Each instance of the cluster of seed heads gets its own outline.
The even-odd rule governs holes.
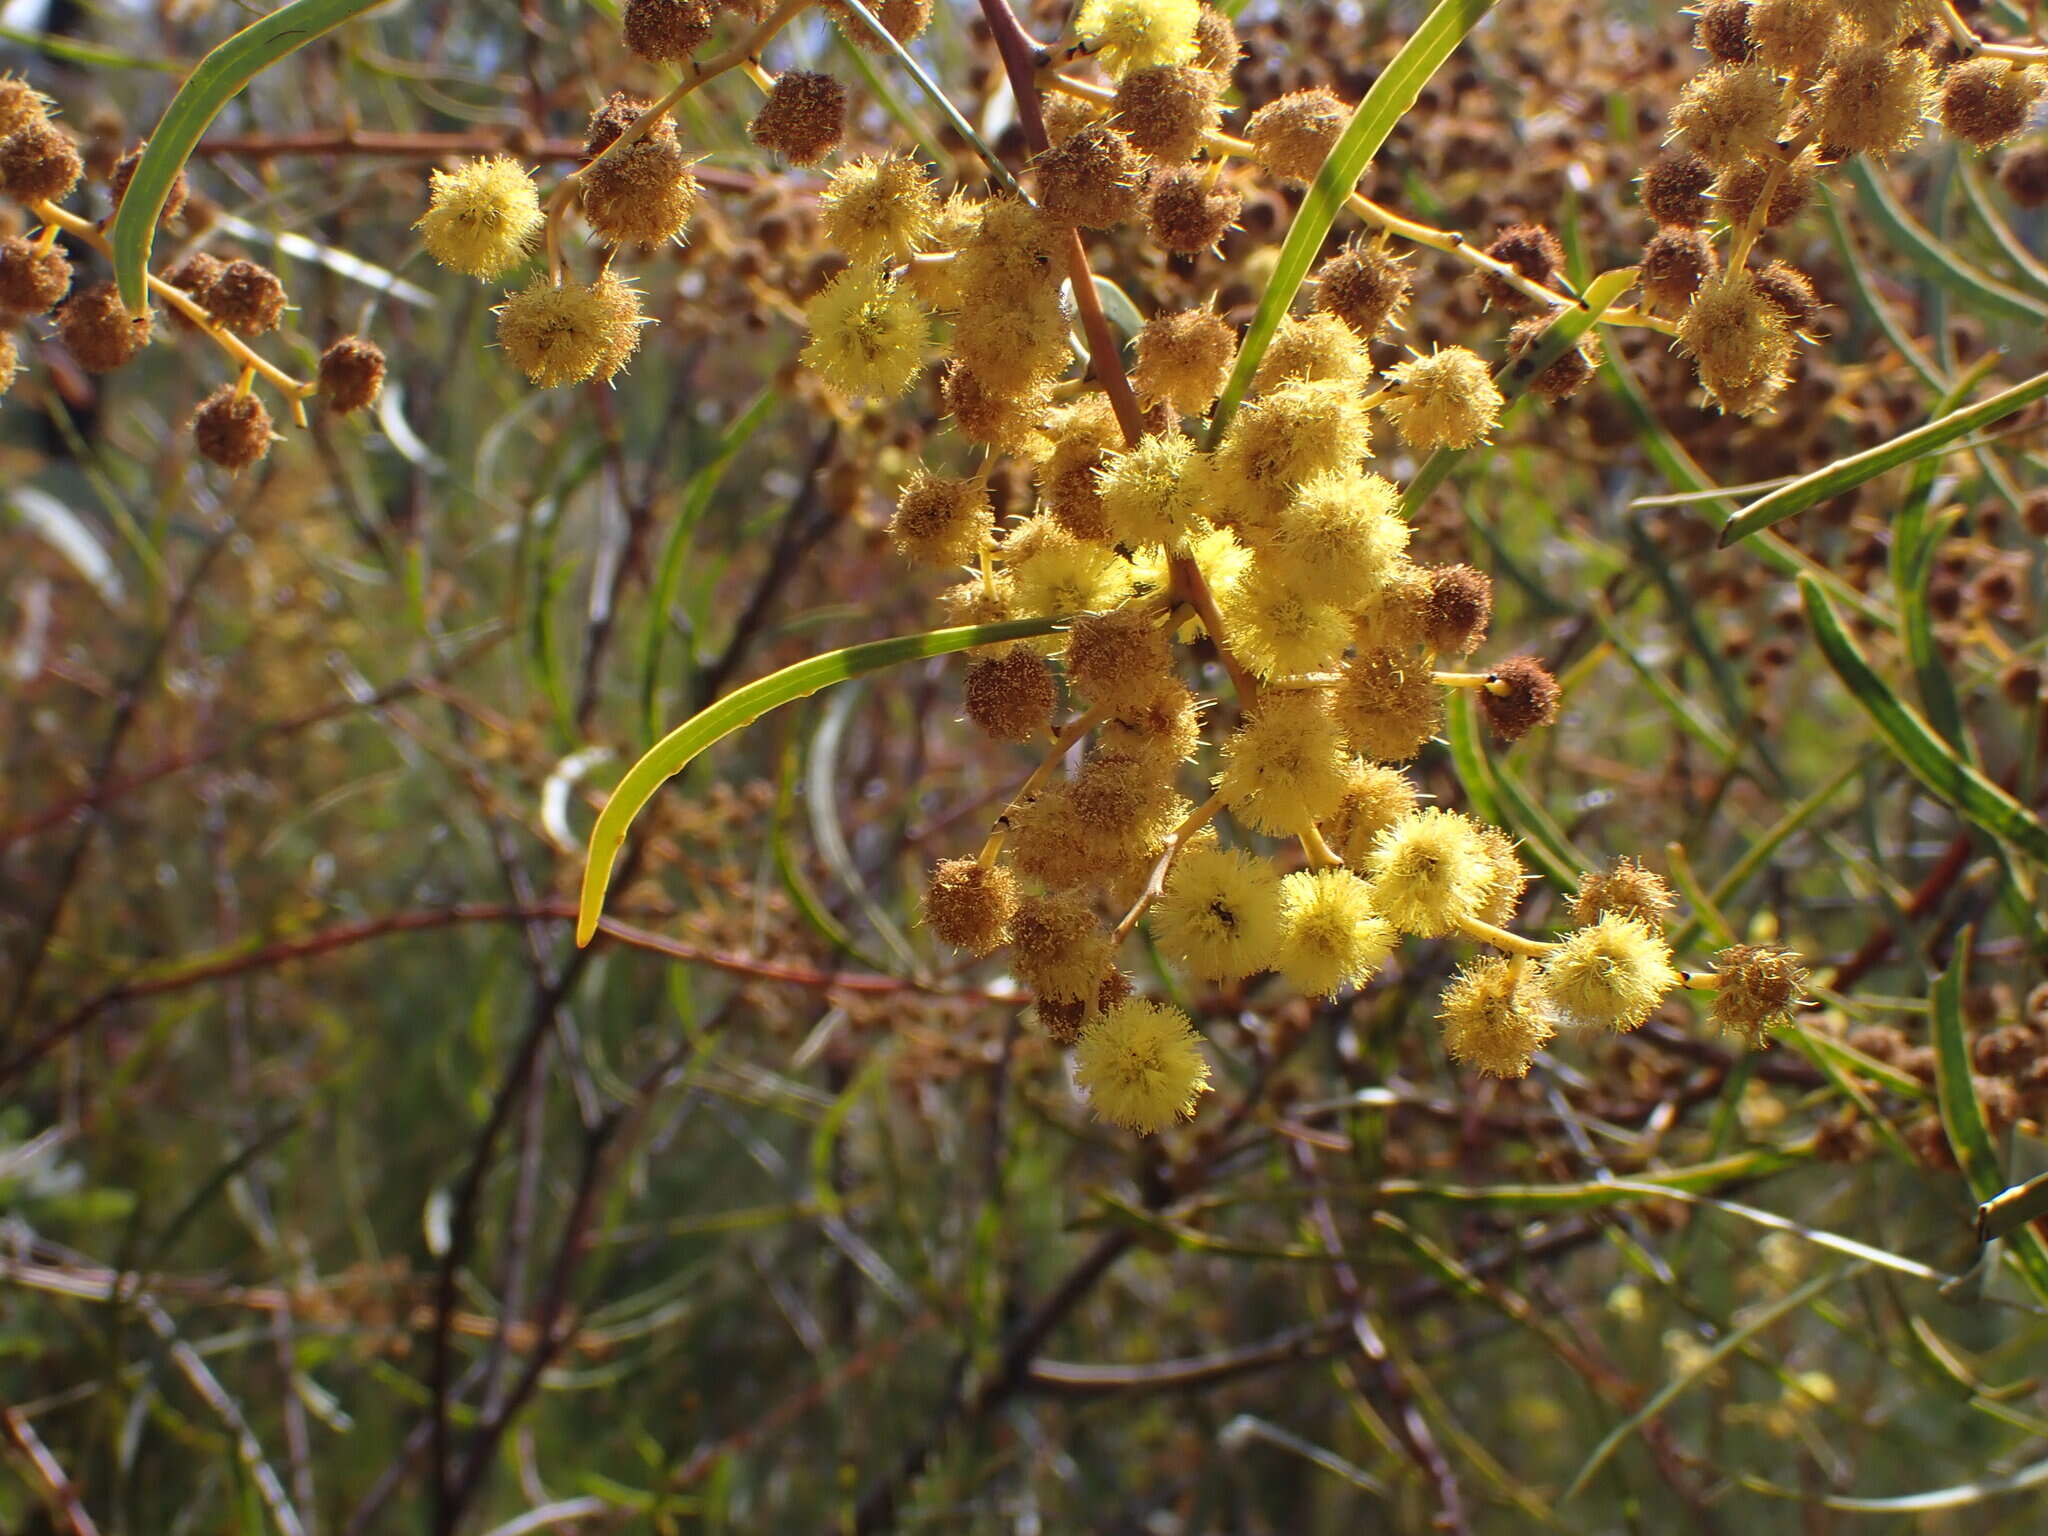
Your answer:
[[[1153,1133],[1192,1113],[1209,1077],[1199,1038],[1180,1011],[1138,996],[1118,956],[1140,923],[1192,981],[1331,996],[1368,981],[1404,935],[1477,941],[1502,952],[1471,961],[1442,995],[1446,1049],[1483,1072],[1518,1077],[1562,1024],[1633,1030],[1681,985],[1713,992],[1715,1019],[1756,1043],[1798,1002],[1803,971],[1786,950],[1741,945],[1702,975],[1680,971],[1663,933],[1670,893],[1632,862],[1581,878],[1571,933],[1550,943],[1512,932],[1526,875],[1510,837],[1457,811],[1424,805],[1404,769],[1442,727],[1447,694],[1466,689],[1498,738],[1509,742],[1556,719],[1561,689],[1539,657],[1466,664],[1487,639],[1493,593],[1483,572],[1413,560],[1400,490],[1373,463],[1485,444],[1506,405],[1493,369],[1463,346],[1393,355],[1413,280],[1386,237],[1424,238],[1471,260],[1520,357],[1571,303],[1554,234],[1518,223],[1477,250],[1361,205],[1369,226],[1315,271],[1306,306],[1272,334],[1241,398],[1225,398],[1243,338],[1213,305],[1162,309],[1132,337],[1134,365],[1075,354],[1075,323],[1101,330],[1080,233],[1135,226],[1170,256],[1199,258],[1236,226],[1249,176],[1295,185],[1315,179],[1354,108],[1324,87],[1292,90],[1225,128],[1239,39],[1228,17],[1196,0],[1082,0],[1068,41],[1039,49],[1019,107],[1032,157],[1025,188],[998,167],[988,188],[948,187],[910,154],[836,158],[847,132],[848,89],[824,72],[762,69],[759,55],[805,0],[627,0],[621,26],[629,50],[686,78],[659,101],[615,92],[591,114],[582,165],[544,200],[527,166],[500,155],[434,173],[419,233],[438,263],[487,281],[518,279],[497,310],[500,348],[538,386],[612,379],[632,358],[648,319],[617,255],[682,239],[703,191],[671,115],[681,97],[726,73],[745,73],[763,93],[748,137],[793,167],[822,167],[818,227],[845,263],[806,304],[804,364],[847,400],[893,401],[939,360],[938,398],[974,463],[926,462],[901,486],[890,535],[906,559],[966,576],[940,598],[954,623],[1047,620],[1047,635],[979,647],[963,684],[968,717],[994,740],[1051,746],[979,852],[933,871],[923,917],[936,936],[977,956],[1005,947],[1048,1035],[1076,1048],[1076,1077],[1103,1119]],[[1756,411],[1780,388],[1812,288],[1788,268],[1749,274],[1746,250],[1833,154],[1895,148],[1911,134],[1871,124],[1845,84],[1873,27],[1825,6],[1827,40],[1798,59],[1754,45],[1689,88],[1673,117],[1679,152],[1645,177],[1645,198],[1666,228],[1643,261],[1644,323],[1676,331],[1724,408]],[[921,34],[930,4],[824,5],[861,47]],[[1590,338],[1546,361],[1529,386],[1555,402],[1582,388],[1599,360]],[[989,478],[1004,459],[1029,466],[1038,497],[1029,515],[998,521]],[[561,248],[573,212],[602,247],[595,272],[579,277]],[[1229,674],[1233,708],[1196,694],[1204,665]],[[1712,209],[1731,230],[1730,275],[1713,272]]]
[[[53,104],[19,78],[0,76],[0,192],[43,223],[40,233],[0,237],[0,396],[10,390],[22,361],[18,336],[32,320],[47,316],[61,345],[77,365],[92,373],[110,372],[134,362],[157,334],[152,310],[130,311],[110,280],[79,287],[63,237],[104,255],[108,246],[99,226],[62,208],[87,178],[79,148],[54,115]],[[245,344],[278,328],[289,306],[284,288],[276,274],[248,258],[218,256],[195,244],[151,282],[179,330],[207,335],[222,346],[239,368],[238,379],[210,393],[191,418],[192,441],[203,458],[234,472],[262,460],[276,436],[271,415],[253,388],[259,377],[286,392],[295,416],[306,398],[316,395],[334,412],[350,413],[374,403],[383,382],[386,360],[373,342],[345,336],[321,353],[316,379],[303,383],[262,362]],[[112,165],[107,188],[117,205],[134,173],[143,146],[136,146]],[[180,171],[158,217],[168,222],[186,209],[190,191]]]

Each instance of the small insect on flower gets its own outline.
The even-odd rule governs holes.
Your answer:
[[[921,366],[930,328],[923,308],[881,268],[855,267],[837,276],[806,306],[805,317],[812,333],[801,360],[845,396],[892,399],[906,392]]]
[[[1174,1008],[1144,999],[1131,997],[1085,1027],[1077,1046],[1075,1075],[1097,1118],[1141,1135],[1152,1135],[1193,1116],[1201,1094],[1209,1091],[1210,1069],[1199,1038],[1186,1016]]]
[[[1150,928],[1165,953],[1181,962],[1194,977],[1222,982],[1249,976],[1271,966],[1279,937],[1279,878],[1270,861],[1242,851],[1210,846],[1189,848],[1176,859],[1162,894],[1149,911]]]
[[[1592,925],[1573,931],[1542,964],[1538,983],[1545,998],[1562,1013],[1579,1022],[1623,1032],[1639,1027],[1681,978],[1671,963],[1670,949],[1659,933],[1639,919],[1607,913]]]
[[[453,271],[483,279],[498,278],[523,261],[545,222],[529,170],[511,157],[496,156],[465,164],[452,171],[434,171],[431,175],[429,208],[415,224],[432,259]]]

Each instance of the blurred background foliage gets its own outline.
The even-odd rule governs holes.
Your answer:
[[[719,746],[659,798],[595,949],[567,944],[583,836],[607,786],[660,731],[738,683],[821,649],[926,627],[931,595],[882,536],[894,488],[938,429],[938,409],[848,411],[796,370],[797,308],[834,270],[812,230],[815,177],[774,168],[746,141],[744,79],[689,97],[680,125],[708,187],[688,244],[638,262],[658,325],[618,388],[533,393],[493,349],[488,290],[433,270],[412,237],[428,166],[496,146],[566,170],[586,111],[614,86],[662,84],[624,54],[604,0],[386,7],[265,73],[214,127],[192,172],[214,247],[258,254],[294,296],[281,354],[298,366],[350,330],[386,348],[392,377],[373,423],[319,419],[237,480],[196,464],[181,424],[221,374],[210,348],[167,344],[102,380],[38,345],[0,415],[0,764],[0,1405],[0,1526],[17,1531],[702,1529],[1239,1532],[1426,1528],[1453,1483],[1472,1530],[1851,1530],[1859,1501],[1930,1492],[1928,1530],[2035,1531],[2044,1505],[2023,1478],[2048,1432],[2040,1300],[1997,1258],[1945,1292],[1977,1259],[1971,1192],[1935,1110],[1939,975],[1951,977],[1950,1037],[1972,1062],[2003,1184],[2040,1172],[2048,1034],[2036,869],[1923,791],[1811,641],[1796,587],[1750,543],[1717,552],[1718,523],[1756,493],[1695,494],[1817,469],[2042,366],[2044,221],[1999,187],[2000,164],[1945,144],[1849,174],[1772,242],[1817,282],[1824,333],[1774,416],[1715,415],[1660,335],[1614,331],[1595,387],[1556,410],[1531,401],[1417,513],[1416,556],[1493,572],[1497,637],[1546,657],[1567,685],[1560,724],[1497,756],[1430,747],[1418,778],[1574,865],[1641,854],[1685,888],[1693,932],[1797,946],[1822,984],[1798,1034],[1755,1056],[1675,1015],[1626,1038],[1567,1044],[1520,1084],[1450,1069],[1428,1020],[1453,947],[1411,944],[1364,994],[1327,1007],[1253,996],[1190,1000],[1219,1060],[1219,1095],[1191,1129],[1139,1147],[1091,1122],[999,973],[938,950],[914,924],[923,869],[975,839],[1022,769],[957,723],[958,661],[930,661],[825,694]],[[1849,620],[1886,686],[1953,729],[1949,749],[2037,809],[2043,795],[2041,414],[2035,411],[1816,507],[1778,531],[1858,598]],[[1669,8],[1504,0],[1395,132],[1365,186],[1374,199],[1477,237],[1526,217],[1556,229],[1578,277],[1632,261],[1650,232],[1633,187],[1698,56]],[[62,107],[103,175],[240,11],[171,1],[9,8],[0,44]],[[1354,100],[1420,16],[1414,4],[1252,3],[1239,100],[1326,82]],[[1172,260],[1134,240],[1091,239],[1097,271],[1163,309],[1219,286],[1232,320],[1250,316],[1293,195],[1259,188],[1218,257]],[[861,142],[916,133],[965,184],[979,173],[898,73],[805,22],[783,48],[856,83]],[[944,0],[917,53],[1012,159],[1019,148],[979,20]],[[1468,268],[1422,251],[1407,341],[1501,345]],[[1894,581],[1892,530],[1910,504],[1939,535],[1919,584]],[[1934,648],[1918,675],[1895,631],[1919,614]],[[1413,1458],[1410,1416],[1429,1426],[1445,1465]],[[1029,482],[999,474],[998,510],[1022,511]]]

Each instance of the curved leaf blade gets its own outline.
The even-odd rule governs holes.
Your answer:
[[[146,299],[145,276],[157,222],[174,182],[202,136],[224,107],[263,69],[378,4],[383,0],[294,0],[226,39],[202,59],[173,99],[151,135],[118,208],[109,234],[117,283],[123,303],[132,311],[141,309]]]
[[[1989,834],[2009,844],[2037,862],[2048,864],[2048,826],[1999,786],[1980,775],[1880,678],[1844,627],[1829,598],[1811,577],[1801,576],[1800,585],[1807,618],[1829,664],[1875,725],[1890,752],[1932,793]]]
[[[913,660],[951,653],[985,644],[1044,635],[1068,621],[1064,616],[1021,619],[983,625],[954,627],[871,642],[810,657],[733,691],[675,728],[632,765],[608,799],[590,836],[577,918],[577,945],[587,946],[596,931],[611,873],[630,826],[658,788],[710,746],[782,705],[807,697],[834,683]]]
[[[1294,218],[1241,347],[1236,364],[1212,416],[1210,443],[1218,442],[1250,385],[1267,347],[1293,301],[1338,213],[1395,125],[1412,108],[1424,86],[1472,28],[1490,11],[1495,0],[1440,0],[1370,88],[1330,152]]]

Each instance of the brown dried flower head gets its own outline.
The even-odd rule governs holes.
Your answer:
[[[74,294],[56,309],[54,317],[59,336],[79,365],[93,372],[108,372],[130,362],[150,340],[152,328],[149,312],[131,316],[122,303],[114,283],[107,282]]]
[[[233,385],[223,385],[203,402],[195,414],[191,425],[196,448],[205,459],[234,473],[257,463],[267,454],[274,437],[271,418],[260,400],[252,393],[238,393]]]
[[[321,396],[333,410],[340,414],[348,414],[371,406],[380,395],[386,372],[386,358],[380,347],[362,337],[350,336],[335,341],[321,354],[317,380]]]
[[[46,251],[38,250],[34,241],[16,235],[0,241],[0,314],[24,317],[46,313],[65,297],[71,285],[72,268],[63,251],[54,246]]]
[[[790,70],[778,75],[763,105],[749,127],[749,135],[757,145],[800,167],[815,164],[839,146],[845,136],[847,93],[845,86],[831,75],[813,71]]]

